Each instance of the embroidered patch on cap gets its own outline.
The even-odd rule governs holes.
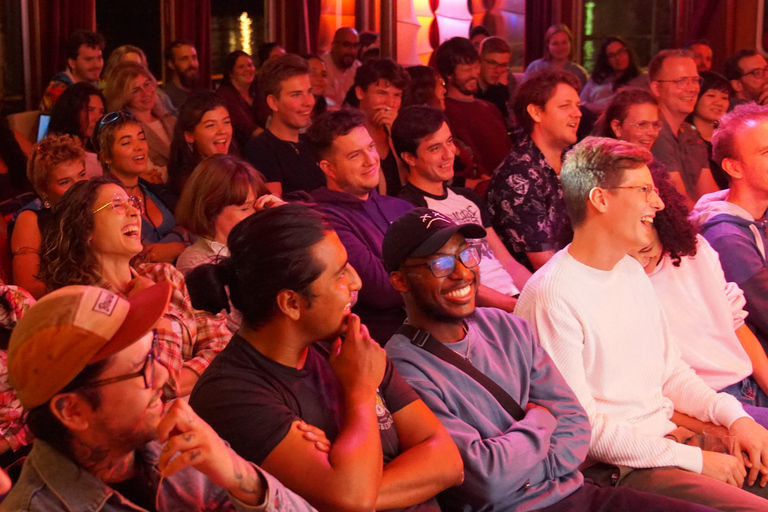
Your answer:
[[[440,213],[435,211],[430,212],[425,214],[420,217],[423,223],[427,223],[426,229],[430,228],[432,223],[436,221],[441,221],[450,224],[451,222],[449,218],[444,215]]]
[[[117,304],[118,297],[115,295],[105,290],[100,293],[98,298],[94,306],[93,310],[99,312],[106,314],[107,316],[111,316]]]

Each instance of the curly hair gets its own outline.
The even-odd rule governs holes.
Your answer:
[[[50,176],[53,170],[60,165],[72,161],[84,162],[85,154],[78,136],[50,134],[38,143],[29,159],[27,170],[27,177],[40,197],[43,197],[50,184]]]
[[[118,184],[113,177],[105,176],[75,183],[64,195],[53,210],[52,218],[41,235],[40,260],[39,271],[36,277],[44,283],[48,292],[70,285],[95,285],[99,272],[99,264],[90,247],[90,237],[94,228],[92,210],[100,187],[109,184]]]
[[[654,224],[662,249],[662,254],[668,254],[674,266],[679,267],[683,256],[695,256],[697,252],[696,230],[688,218],[690,211],[685,202],[685,198],[676,189],[663,165],[653,163],[649,166],[656,189],[665,205],[664,209],[657,212],[654,220]]]
[[[90,141],[85,139],[85,128],[82,124],[82,117],[87,116],[91,97],[96,96],[101,100],[102,106],[106,107],[106,99],[99,89],[90,82],[82,82],[69,86],[61,95],[51,110],[48,128],[48,134],[66,134],[79,137],[85,145],[86,149],[93,151]]]

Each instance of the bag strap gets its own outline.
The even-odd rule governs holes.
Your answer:
[[[491,393],[498,402],[516,421],[522,420],[525,414],[517,401],[495,382],[475,367],[471,363],[436,339],[428,331],[419,329],[409,324],[404,324],[396,331],[410,340],[412,344],[431,353],[440,359],[454,366],[471,377]]]

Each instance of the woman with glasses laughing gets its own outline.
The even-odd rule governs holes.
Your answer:
[[[131,262],[143,249],[141,238],[141,219],[138,201],[110,177],[105,177],[77,183],[62,198],[43,237],[41,248],[40,277],[49,292],[73,284],[99,286],[124,297],[130,296],[157,282],[169,281],[173,289],[172,298],[164,319],[157,327],[161,361],[170,368],[171,376],[165,388],[166,397],[188,395],[198,378],[218,352],[224,348],[230,336],[224,317],[196,310],[192,306],[183,277],[179,271],[169,264],[143,264],[132,267]]]

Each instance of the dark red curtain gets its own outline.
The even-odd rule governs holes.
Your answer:
[[[543,41],[545,32],[552,24],[552,19],[553,13],[551,1],[545,0],[526,0],[525,23],[525,65],[543,56],[544,50]]]
[[[278,28],[277,41],[283,43],[288,52],[300,54],[315,54],[317,50],[317,42],[319,30],[321,5],[321,0],[285,0],[285,5],[283,9],[277,8],[277,15],[286,17],[283,24],[279,19],[277,24]],[[280,27],[285,27],[285,34],[280,34]]]
[[[66,38],[73,32],[77,30],[96,30],[96,21],[95,0],[42,0],[38,2],[30,2],[30,18],[31,38],[33,49],[32,56],[33,103],[37,105],[47,84],[52,76],[66,67],[66,59],[63,52],[63,44]]]
[[[197,51],[200,69],[201,85],[207,88],[211,88],[211,40],[210,36],[211,24],[211,0],[172,0],[173,12],[173,26],[170,30],[166,30],[166,39],[163,43],[164,46],[174,40],[185,40],[193,42]]]
[[[681,19],[685,21],[685,26],[681,28],[681,32],[678,37],[679,46],[683,46],[693,40],[702,38],[706,38],[710,24],[715,20],[715,14],[719,5],[722,0],[685,0]],[[719,23],[723,20],[717,20]]]

